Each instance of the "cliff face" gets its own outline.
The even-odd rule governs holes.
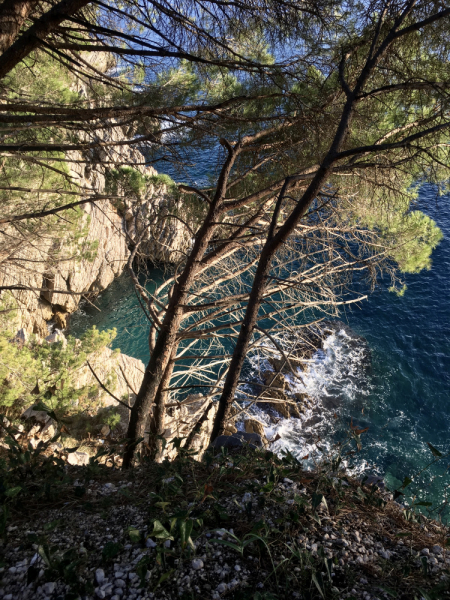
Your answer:
[[[30,332],[38,333],[45,336],[48,332],[46,322],[54,317],[55,313],[61,313],[59,326],[64,328],[64,315],[76,310],[83,293],[95,293],[105,289],[124,268],[128,254],[123,220],[116,212],[108,201],[102,201],[94,205],[85,205],[79,226],[80,230],[86,227],[87,233],[83,240],[92,243],[97,247],[93,260],[83,259],[73,255],[69,248],[64,248],[67,258],[57,262],[55,258],[60,252],[64,241],[57,237],[53,238],[49,236],[43,239],[15,239],[16,231],[9,228],[3,230],[3,234],[16,242],[13,249],[2,262],[0,273],[0,286],[23,286],[26,290],[13,290],[11,293],[17,303],[17,325]],[[42,292],[43,289],[58,290],[63,292]]]
[[[67,315],[76,310],[83,295],[92,296],[104,290],[123,270],[129,257],[129,246],[139,237],[143,237],[142,250],[150,261],[168,263],[180,260],[191,243],[186,227],[179,221],[167,217],[168,213],[178,210],[177,202],[169,193],[165,185],[148,184],[140,202],[130,201],[125,197],[120,213],[108,199],[82,206],[81,216],[74,213],[75,233],[65,239],[58,230],[36,237],[23,235],[11,226],[3,227],[0,245],[0,286],[22,286],[27,289],[10,291],[17,305],[16,327],[47,336],[47,322],[55,317],[58,328],[64,328]],[[120,150],[109,150],[107,157],[103,149],[100,154],[84,157],[78,152],[69,152],[69,173],[78,186],[104,195],[107,190],[106,181],[107,169],[103,166],[104,162],[113,160],[120,164],[136,164],[136,169],[149,180],[157,175],[154,169],[141,164],[144,160],[142,154],[134,149],[119,146]],[[119,141],[123,133],[113,128],[110,132],[111,141]],[[88,249],[81,253],[80,248]],[[86,164],[88,157],[92,162]]]

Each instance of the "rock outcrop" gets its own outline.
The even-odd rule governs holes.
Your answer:
[[[123,271],[129,256],[129,246],[138,238],[144,237],[140,251],[152,262],[178,262],[191,243],[190,235],[183,223],[167,215],[180,210],[179,201],[174,199],[167,190],[167,186],[149,183],[141,202],[130,201],[125,209],[120,211],[110,200],[102,200],[82,206],[81,215],[76,216],[75,231],[71,236],[61,236],[61,232],[55,231],[39,237],[22,236],[11,226],[3,227],[0,245],[0,286],[13,288],[19,286],[24,289],[14,289],[2,293],[1,300],[6,300],[5,293],[10,294],[16,306],[16,327],[45,336],[47,332],[47,322],[54,319],[58,328],[65,329],[68,315],[76,310],[82,297],[92,297],[108,287],[116,276]],[[100,193],[105,193],[105,170],[99,162],[88,169],[78,162],[69,163],[71,176],[82,187]],[[152,167],[139,166],[140,170],[149,178],[156,177],[156,173]],[[129,149],[130,155],[127,159],[142,162],[143,157],[138,151]],[[72,153],[74,162],[82,159],[80,153]],[[115,158],[121,162],[125,158],[120,155]]]
[[[67,161],[61,173],[61,187],[65,189],[69,180],[76,190],[109,198],[82,205],[75,211],[67,211],[43,221],[20,222],[17,226],[7,225],[0,228],[0,303],[9,309],[15,306],[15,324],[29,333],[33,332],[45,337],[47,333],[47,322],[54,319],[58,328],[64,329],[67,322],[67,315],[76,310],[82,297],[93,297],[110,285],[114,278],[123,271],[129,256],[129,248],[140,238],[140,251],[149,261],[169,263],[181,260],[192,241],[190,230],[177,215],[183,217],[181,202],[167,176],[159,176],[152,167],[145,164],[144,150],[123,142],[133,138],[136,133],[132,126],[122,126],[112,119],[95,132],[95,139],[103,143],[98,147],[66,152]],[[75,197],[42,192],[35,197],[20,204],[19,213],[25,213],[51,207],[56,202],[71,202]],[[137,194],[125,187],[113,192],[110,185],[112,173],[136,173],[144,184]],[[84,58],[92,64],[97,71],[106,72],[114,65],[114,58],[106,53],[87,53]],[[96,102],[88,83],[74,78],[71,88],[85,104],[87,99],[92,108]],[[79,143],[92,144],[94,134],[86,129],[77,133]]]
[[[74,406],[70,414],[56,421],[44,410],[35,410],[32,405],[23,412],[22,417],[27,426],[24,432],[32,446],[36,447],[40,441],[49,441],[59,430],[77,440],[83,440],[90,434],[104,438],[113,433],[115,438],[123,438],[127,430],[130,412],[128,407],[133,406],[145,372],[144,364],[139,360],[106,347],[102,350],[90,356],[89,361],[77,370],[75,388],[80,389],[95,385],[98,389],[96,398],[91,398],[88,408]],[[167,441],[164,456],[173,459],[177,454],[177,448],[173,442],[175,438],[182,438],[181,447],[185,445],[188,438],[197,424],[197,428],[189,444],[189,449],[197,453],[195,457],[200,458],[208,446],[217,409],[217,405],[201,395],[192,395],[178,403],[172,403],[167,410],[165,437]],[[112,412],[120,415],[120,422],[112,432],[103,419]],[[62,333],[56,332],[46,338],[42,343],[64,343],[65,339]],[[21,329],[14,339],[21,342],[24,333]]]
[[[211,403],[209,399],[205,398],[201,394],[188,396],[179,406],[170,408],[171,413],[166,418],[165,429],[165,437],[167,441],[165,456],[172,460],[177,454],[177,450],[171,442],[176,438],[184,438],[181,443],[181,448],[185,445],[189,435],[197,424],[198,431],[194,435],[189,450],[196,452],[194,457],[198,460],[202,457],[208,445],[212,431],[214,419],[217,411],[217,403]]]
[[[253,418],[249,418],[244,421],[245,432],[247,433],[259,435],[261,439],[264,446],[268,446],[269,442],[265,434],[264,426],[262,422],[258,420]]]

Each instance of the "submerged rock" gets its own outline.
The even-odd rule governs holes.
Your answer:
[[[296,336],[289,334],[281,342],[286,356],[262,356],[255,365],[261,367],[258,377],[250,383],[252,396],[259,396],[256,408],[267,414],[260,419],[276,426],[279,422],[281,428],[275,430],[274,442],[287,435],[298,437],[300,441],[308,446],[319,435],[323,437],[332,427],[338,411],[349,398],[349,391],[362,390],[370,381],[367,375],[371,365],[371,355],[367,341],[344,323],[338,320],[323,322],[302,330],[300,335]],[[293,418],[298,420],[298,424],[285,422]]]

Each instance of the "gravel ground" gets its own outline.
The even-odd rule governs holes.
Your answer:
[[[339,508],[332,493],[311,513],[311,491],[317,482],[301,473],[278,479],[269,487],[258,470],[252,473],[237,460],[227,459],[227,463],[199,467],[186,464],[173,475],[139,470],[130,476],[107,468],[99,480],[73,482],[72,494],[48,507],[30,507],[28,514],[16,512],[2,548],[4,566],[1,570],[0,597],[5,600],[84,598],[113,600],[255,598],[255,592],[276,592],[288,582],[289,591],[274,597],[311,598],[311,572],[327,582],[328,598],[387,598],[386,581],[392,588],[392,576],[403,573],[404,580],[399,589],[407,590],[416,585],[446,583],[450,557],[443,548],[448,529],[424,518],[420,524],[404,520],[401,506],[380,490],[374,493],[381,507],[355,500],[355,490],[363,488],[351,481]],[[182,530],[186,522],[192,523],[192,531]]]

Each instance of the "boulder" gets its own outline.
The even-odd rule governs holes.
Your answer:
[[[76,452],[69,453],[67,459],[68,464],[72,465],[73,466],[84,466],[89,464],[89,456],[87,453],[81,452],[76,451]]]
[[[255,433],[242,432],[240,431],[235,434],[233,434],[233,437],[235,437],[239,439],[245,443],[248,443],[255,446],[262,447],[263,445],[261,438],[261,436]]]
[[[373,485],[381,489],[385,489],[385,483],[383,477],[374,474],[370,474],[372,475],[365,476],[362,481],[363,484],[368,486],[372,486]]]
[[[64,312],[55,312],[54,317],[55,322],[58,329],[63,330],[67,328],[68,313]]]
[[[44,441],[46,441],[54,437],[57,431],[57,426],[56,422],[51,419],[49,419],[38,434],[40,438]]]
[[[222,435],[217,437],[209,447],[216,449],[223,447],[229,449],[243,449],[246,445],[253,449],[260,448],[264,445],[261,438],[258,434],[243,432],[240,431],[230,436]]]
[[[198,460],[200,460],[209,442],[217,409],[217,403],[212,403],[200,394],[192,394],[183,401],[176,405],[169,408],[167,414],[165,423],[167,444],[165,451],[167,458],[172,459],[177,455],[178,451],[175,446],[171,443],[174,438],[182,438],[181,446],[184,446],[188,437],[192,431],[193,427],[197,426],[198,430],[191,441],[190,448],[197,453],[193,456]]]
[[[230,436],[238,432],[238,431],[236,427],[233,423],[228,423],[224,432],[224,435],[229,436]]]
[[[278,412],[283,418],[300,418],[301,414],[298,406],[293,398],[287,395],[286,391],[287,382],[283,373],[276,373],[272,371],[266,371],[261,374],[266,386],[271,386],[268,388],[263,388],[265,392],[262,397],[267,396],[276,400],[272,402],[263,402],[259,403],[262,408],[266,408],[269,407]]]
[[[267,446],[269,443],[266,437],[265,433],[264,426],[261,422],[256,419],[248,419],[244,421],[244,425],[246,433],[255,434],[259,435],[261,439],[264,446]]]
[[[67,344],[67,340],[63,333],[58,329],[56,328],[52,334],[48,335],[45,339],[49,344],[58,342],[62,342],[64,348]]]
[[[30,419],[34,419],[38,423],[45,425],[52,418],[44,411],[37,411],[32,408],[34,407],[30,407],[22,413],[21,418],[26,420]]]
[[[34,407],[30,407],[22,413],[21,418],[32,423],[32,425],[28,433],[28,437],[33,440],[32,445],[36,444],[40,441],[46,441],[54,437],[57,431],[57,423],[44,411],[37,411],[32,408]]]

